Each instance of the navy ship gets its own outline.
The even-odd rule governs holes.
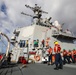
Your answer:
[[[53,69],[54,67],[54,65],[53,65],[50,67],[44,64],[40,64],[44,61],[46,60],[44,58],[45,56],[47,60],[47,51],[46,51],[49,46],[52,46],[50,47],[54,48],[54,42],[56,41],[61,45],[61,49],[72,50],[76,48],[75,44],[73,43],[76,38],[73,33],[71,33],[68,29],[64,31],[63,30],[62,25],[57,22],[59,21],[51,22],[50,21],[52,17],[46,18],[42,18],[42,14],[45,13],[43,14],[47,14],[49,13],[44,11],[36,4],[35,3],[35,7],[32,7],[28,5],[24,5],[28,8],[30,8],[34,13],[34,15],[35,16],[31,15],[21,12],[21,14],[29,16],[33,18],[33,24],[32,22],[30,26],[29,26],[15,29],[13,33],[14,33],[14,36],[11,37],[11,43],[7,35],[1,32],[0,31],[0,35],[6,37],[6,38],[8,42],[7,48],[6,50],[6,54],[4,55],[2,60],[0,60],[0,75],[26,75],[24,74],[29,75],[48,75],[52,74],[52,75],[56,74],[59,75],[63,74],[64,75],[64,74],[71,75],[76,75],[76,65],[74,64],[69,64],[71,65],[67,64],[65,65],[63,70],[54,71]],[[4,65],[2,65],[5,59],[6,61],[10,47],[10,42],[13,46],[11,53],[12,51],[12,57],[11,61],[16,63],[14,64],[12,64],[12,63],[8,65],[4,63]],[[24,68],[20,68],[24,65],[19,64],[15,64],[18,62],[19,58],[20,57],[26,57],[24,58],[30,62],[33,61],[35,63],[37,64],[27,64]],[[39,58],[35,59],[36,54],[37,56],[38,54]],[[54,52],[53,53],[54,55]]]
[[[74,34],[70,31],[68,30],[70,29],[64,30],[63,30],[62,26],[64,25],[59,24],[57,20],[53,22],[51,22],[49,21],[53,18],[52,17],[46,18],[42,18],[42,14],[48,14],[48,12],[42,10],[41,7],[36,4],[35,3],[35,7],[32,7],[28,5],[26,5],[24,6],[30,9],[34,12],[34,15],[27,14],[23,12],[21,12],[21,14],[32,17],[33,21],[31,24],[31,25],[24,27],[15,29],[13,33],[14,33],[14,36],[11,37],[11,43],[13,44],[14,48],[12,50],[13,55],[12,57],[12,61],[13,61],[17,62],[20,56],[24,56],[27,59],[31,59],[38,63],[41,63],[43,61],[43,57],[46,56],[47,53],[46,50],[47,47],[50,46],[53,48],[54,48],[54,42],[56,41],[61,45],[61,49],[72,50],[76,48],[75,43],[74,45],[74,40],[76,40],[76,38]],[[35,60],[34,57],[37,53],[40,57],[40,60],[38,61]],[[44,44],[42,43],[43,41],[44,43]]]

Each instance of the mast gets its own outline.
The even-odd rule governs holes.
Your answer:
[[[25,5],[26,7],[31,9],[34,13],[34,16],[29,14],[27,14],[23,12],[21,12],[21,14],[26,15],[32,17],[33,17],[33,19],[34,23],[38,24],[40,21],[42,14],[43,13],[48,14],[48,12],[42,10],[41,7],[36,4],[34,5],[36,6],[32,7],[28,5]]]

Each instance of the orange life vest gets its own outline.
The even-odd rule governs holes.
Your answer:
[[[67,55],[67,51],[63,51],[63,56]]]
[[[67,54],[68,56],[72,55],[72,52],[68,52]]]
[[[51,54],[53,50],[52,48],[49,48],[48,53]]]
[[[74,50],[73,53],[73,55],[76,55],[76,50]]]
[[[56,53],[61,51],[61,49],[60,45],[56,44],[54,48],[54,52]]]

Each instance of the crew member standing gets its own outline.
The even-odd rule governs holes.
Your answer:
[[[63,67],[61,53],[60,55],[61,48],[57,41],[55,41],[54,44],[55,44],[54,48],[55,56],[55,63],[56,67],[54,69],[56,70],[64,68]]]
[[[52,64],[52,53],[53,49],[50,47],[49,46],[48,53],[48,65]]]

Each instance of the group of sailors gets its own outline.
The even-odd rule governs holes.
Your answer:
[[[74,63],[76,62],[76,50],[75,49],[71,51],[70,49],[69,51],[64,49],[62,52],[61,46],[58,44],[57,40],[55,43],[54,41],[55,47],[54,45],[54,49],[50,47],[49,48],[47,51],[48,51],[48,65],[51,64],[55,64],[57,66],[53,69],[57,70],[59,69],[63,69],[63,64],[67,64],[66,63],[70,64],[71,62]],[[52,52],[53,54],[53,49],[55,54],[53,56]],[[54,62],[52,57],[54,56],[54,60],[55,60]]]
[[[65,64],[66,63],[70,64],[71,62],[74,63],[76,62],[76,50],[74,48],[71,52],[71,50],[68,51],[64,49],[62,53],[63,53],[64,63]]]

